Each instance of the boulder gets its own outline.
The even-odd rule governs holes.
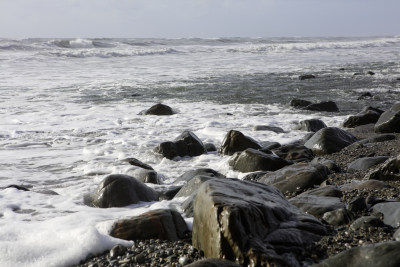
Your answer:
[[[248,148],[258,149],[262,148],[261,147],[255,140],[250,137],[246,136],[242,133],[238,131],[234,130],[230,130],[226,135],[223,141],[222,142],[220,149],[220,153],[224,155],[232,155],[236,152],[240,152],[243,151]]]
[[[390,159],[388,160],[382,165],[378,168],[372,171],[366,175],[366,178],[370,179],[381,180],[381,181],[400,180],[400,155],[395,158]]]
[[[297,99],[295,98],[290,101],[289,105],[293,107],[300,108],[305,107],[312,104],[312,102],[310,101],[301,99]]]
[[[206,151],[203,144],[199,138],[195,134],[190,131],[186,130],[172,142],[170,141],[162,143],[155,148],[154,151],[161,154],[165,157],[172,160],[177,157],[183,157],[188,156],[193,157],[201,155],[205,153]]]
[[[320,157],[316,157],[309,163],[314,164],[321,164],[327,167],[330,171],[335,172],[341,172],[341,170],[340,168],[335,161],[326,159],[327,158]]]
[[[231,261],[224,260],[220,259],[206,259],[198,261],[197,261],[188,265],[184,265],[187,267],[241,267],[241,266]]]
[[[174,113],[171,107],[168,106],[160,103],[157,104],[142,112],[139,114],[146,115],[156,115],[160,116],[165,115],[173,115]]]
[[[254,126],[253,130],[256,131],[271,131],[277,133],[283,133],[287,132],[282,129],[282,128],[274,126],[260,125],[256,125],[258,126]]]
[[[315,111],[336,112],[340,110],[339,109],[336,103],[332,101],[321,101],[323,102],[315,103],[311,104],[303,108],[306,110]]]
[[[328,127],[320,130],[313,135],[304,145],[306,147],[312,150],[316,154],[329,154],[333,153],[338,152],[347,146],[357,141],[357,139],[351,134],[339,128],[333,127]]]
[[[374,180],[365,180],[361,181],[354,181],[350,183],[344,184],[341,186],[341,190],[343,191],[362,190],[378,190],[389,187],[390,186],[386,183],[382,181]]]
[[[325,166],[321,165],[313,165],[305,163],[299,163],[289,166],[287,166],[277,171],[268,173],[261,177],[258,182],[274,186],[284,193],[293,193],[305,190],[306,189],[312,188],[316,185],[319,185],[327,179],[328,174],[328,170]]]
[[[187,237],[189,232],[186,223],[180,214],[180,213],[174,210],[164,209],[159,209],[157,210],[153,210],[131,218],[117,221],[112,227],[110,235],[114,237],[126,240],[134,240],[157,239],[172,241],[176,241]]]
[[[234,154],[229,161],[229,165],[233,167],[233,169],[242,172],[268,171],[274,171],[283,168],[283,167],[291,164],[291,163],[277,156],[271,154],[267,154],[257,150],[249,148],[242,152]]]
[[[299,130],[311,132],[316,132],[321,129],[327,127],[325,123],[321,120],[317,119],[307,119],[309,120],[304,120],[299,122],[298,129]]]
[[[162,180],[161,179],[158,175],[156,171],[152,170],[144,169],[137,169],[133,171],[133,176],[138,180],[144,183],[161,184],[162,184]]]
[[[220,179],[213,179],[204,183],[200,188],[194,203],[194,217],[192,237],[194,247],[203,251],[206,258],[221,258],[237,262],[243,266],[301,266],[297,258],[305,251],[305,247],[320,239],[322,235],[326,235],[326,228],[317,219],[301,211],[289,203],[285,198],[276,188],[266,185],[248,181]]]
[[[265,171],[258,171],[256,172],[250,173],[243,177],[242,180],[249,181],[257,181],[263,176],[269,172]]]
[[[198,168],[200,169],[191,170],[184,173],[175,180],[174,183],[188,182],[189,181],[195,177],[198,176],[204,176],[221,178],[225,178],[226,176],[212,169],[208,168]]]
[[[314,79],[316,78],[315,75],[309,74],[304,74],[299,76],[299,80],[303,80]]]
[[[394,105],[388,110],[383,113],[382,114],[376,123],[374,129],[376,133],[400,133],[400,103],[398,103]]]
[[[289,160],[296,162],[301,161],[309,161],[313,159],[314,155],[312,151],[306,147],[302,145],[296,144],[287,144],[289,145],[284,145],[278,148],[273,150],[274,153],[280,157],[284,159]]]
[[[349,128],[353,128],[357,126],[364,125],[372,123],[376,123],[383,112],[382,110],[368,106],[364,108],[361,112],[353,116],[348,117],[345,121],[344,120],[343,126]]]
[[[208,152],[217,152],[217,149],[215,145],[211,143],[206,143],[205,142],[204,147],[207,153]]]
[[[348,169],[354,171],[368,170],[370,168],[381,163],[385,162],[389,157],[385,156],[380,156],[376,157],[366,157],[360,158],[348,164]]]
[[[145,202],[156,201],[158,200],[158,195],[155,190],[147,186],[143,183],[132,177],[127,175],[114,174],[106,177],[100,184],[93,198],[93,205],[100,208],[121,207],[137,203],[141,201]]]
[[[400,202],[382,202],[384,203],[379,203],[374,205],[373,208],[373,213],[382,213],[383,215],[383,222],[387,225],[389,225],[397,229],[400,225]]]
[[[353,220],[354,218],[354,214],[348,210],[344,208],[339,208],[341,209],[338,209],[326,212],[323,214],[322,219],[329,224],[334,226],[338,226],[342,225],[347,224]]]
[[[391,242],[380,243],[369,245],[352,248],[327,259],[320,263],[312,266],[313,267],[335,267],[339,266],[344,267],[364,266],[385,267],[395,267],[400,266],[400,242],[395,241]]]

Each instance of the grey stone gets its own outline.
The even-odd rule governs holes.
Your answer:
[[[332,101],[321,101],[323,102],[315,103],[311,104],[303,108],[306,110],[315,111],[336,112],[340,110],[339,109],[336,103]]]
[[[250,173],[245,176],[244,176],[242,180],[251,181],[257,181],[263,176],[269,172],[266,171],[259,171],[251,173]]]
[[[335,172],[341,172],[341,170],[340,168],[335,161],[326,159],[327,158],[319,157],[315,157],[311,162],[311,164],[321,164],[327,167],[330,171]]]
[[[355,231],[359,230],[360,229],[367,229],[371,227],[383,227],[384,225],[384,224],[380,218],[375,216],[364,216],[355,220],[349,227],[350,230]]]
[[[341,190],[343,191],[362,190],[378,190],[380,189],[389,187],[390,186],[386,183],[382,181],[374,180],[364,180],[362,181],[354,181],[350,183],[344,184],[341,186]]]
[[[366,178],[370,179],[381,180],[381,181],[400,180],[400,155],[395,158],[392,158],[388,160],[382,165],[378,168],[372,171],[366,175]]]
[[[366,170],[387,160],[390,157],[384,156],[380,156],[376,157],[366,157],[358,159],[348,164],[348,169],[351,170],[357,171],[358,170]]]
[[[175,180],[174,183],[188,182],[189,181],[195,177],[198,176],[204,176],[221,178],[225,178],[226,176],[212,169],[208,168],[198,168],[200,169],[191,170],[184,173]]]
[[[354,198],[347,204],[347,208],[349,211],[356,212],[363,211],[367,209],[367,205],[366,200],[364,197],[360,196],[355,198]]]
[[[213,179],[204,183],[199,190],[194,205],[194,217],[192,238],[194,247],[204,252],[206,258],[222,258],[234,261],[243,266],[267,266],[276,264],[280,266],[300,266],[296,257],[304,253],[306,246],[320,239],[322,235],[326,235],[326,228],[318,220],[294,207],[285,198],[276,188],[270,186],[248,181],[217,179]]]
[[[317,119],[307,119],[309,120],[304,120],[299,122],[298,130],[306,131],[311,132],[316,132],[321,129],[327,127],[325,123],[321,120]]]
[[[304,74],[299,76],[299,80],[303,80],[314,79],[316,78],[315,75],[311,74]]]
[[[296,144],[287,144],[289,145],[284,145],[278,148],[273,150],[274,153],[280,157],[286,160],[289,160],[297,162],[300,161],[309,161],[313,159],[314,155],[312,151],[308,148],[302,145]]]
[[[150,170],[154,170],[151,166],[135,158],[128,158],[123,160],[126,161],[130,164],[144,169]]]
[[[322,219],[329,224],[334,226],[338,226],[346,224],[350,222],[354,219],[354,217],[353,213],[348,210],[344,208],[339,208],[341,209],[338,209],[326,212],[323,214]]]
[[[250,137],[246,136],[242,133],[238,131],[234,130],[230,130],[226,135],[223,140],[220,148],[220,153],[224,155],[232,155],[236,152],[240,152],[245,150],[248,148],[259,149],[262,147],[255,140]]]
[[[181,185],[175,186],[177,185],[169,185],[167,186],[159,186],[155,188],[155,190],[157,193],[160,201],[163,200],[172,200],[179,191],[183,186]]]
[[[384,112],[376,123],[375,126],[375,132],[378,133],[395,133],[393,132],[399,133],[400,131],[400,103],[396,103],[398,104],[393,105],[390,109]]]
[[[215,145],[211,143],[205,143],[204,146],[206,151],[209,152],[217,152],[217,149]]]
[[[253,130],[256,131],[271,131],[277,133],[283,133],[287,132],[282,129],[282,128],[274,126],[260,125],[256,125],[258,126],[254,126]]]
[[[173,115],[174,113],[171,107],[168,106],[160,103],[157,104],[149,108],[149,109],[140,113],[143,115],[159,115],[157,116],[166,115]]]
[[[393,226],[391,227],[398,228],[400,225],[400,202],[385,202],[383,203],[379,203],[373,206],[373,212],[376,213],[382,213],[383,215],[383,222],[388,225]]]
[[[161,179],[158,175],[156,171],[152,170],[144,169],[136,169],[138,170],[134,170],[133,175],[135,178],[144,183],[161,184],[162,184],[162,180]]]
[[[197,192],[202,183],[211,179],[215,179],[216,177],[205,176],[203,175],[198,175],[188,181],[179,191],[175,196],[175,198],[182,197],[187,197]]]
[[[355,115],[349,117],[344,121],[343,126],[349,128],[353,128],[357,126],[364,125],[372,123],[376,123],[383,112],[382,110],[376,108],[370,107],[365,107],[361,112]]]

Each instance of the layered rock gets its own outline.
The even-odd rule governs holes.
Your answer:
[[[305,250],[306,246],[320,239],[321,235],[326,235],[326,229],[320,222],[311,216],[302,212],[289,203],[281,193],[273,187],[253,182],[236,180],[215,179],[205,182],[200,188],[194,203],[193,246],[204,251],[206,258],[222,258],[237,262],[243,266],[271,266],[275,265],[292,266],[300,266],[298,259]]]
[[[250,137],[246,136],[242,133],[238,131],[234,130],[230,130],[226,135],[223,140],[220,148],[220,153],[224,155],[232,155],[236,152],[240,152],[243,151],[248,148],[258,149],[262,148],[261,147],[255,140]]]
[[[337,152],[357,141],[357,139],[350,133],[339,128],[333,127],[328,127],[320,130],[313,135],[304,145],[306,147],[312,150],[316,154],[329,154]]]

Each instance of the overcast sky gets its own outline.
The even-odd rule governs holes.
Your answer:
[[[43,37],[165,37],[173,38],[186,37],[266,37],[319,36],[369,36],[400,35],[400,0],[238,0],[0,0],[0,37],[12,38]]]

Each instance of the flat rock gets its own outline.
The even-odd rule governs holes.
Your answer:
[[[283,167],[291,164],[291,163],[277,156],[271,154],[267,154],[257,150],[249,148],[242,152],[234,154],[229,161],[229,165],[233,167],[233,169],[242,172],[268,171],[274,171],[283,168]]]
[[[360,267],[364,266],[385,267],[395,267],[400,266],[400,242],[395,241],[393,242],[380,243],[358,247],[353,248],[342,252],[334,256],[329,258],[318,264],[311,266],[314,267],[335,267],[339,266],[344,267],[352,267],[356,266]]]
[[[100,208],[121,207],[137,203],[141,201],[145,202],[154,201],[158,201],[158,196],[157,192],[143,183],[134,178],[132,176],[116,174],[107,176],[99,185],[96,192],[93,197],[93,205]]]
[[[110,235],[114,237],[126,240],[134,240],[157,239],[175,241],[187,237],[189,230],[185,222],[180,213],[174,210],[162,209],[153,210],[131,218],[117,221],[112,227]]]
[[[364,216],[357,219],[349,226],[349,230],[356,231],[362,229],[367,229],[370,227],[383,227],[384,225],[384,224],[380,218],[375,216]]]
[[[326,235],[326,228],[317,219],[301,211],[289,203],[281,193],[276,188],[266,185],[248,181],[217,179],[213,179],[204,183],[200,188],[194,203],[194,218],[192,239],[194,247],[204,252],[206,258],[222,258],[236,262],[243,266],[301,266],[297,258],[304,252],[306,246],[320,239],[322,235]]]
[[[156,115],[160,116],[167,115],[173,115],[174,113],[171,107],[168,106],[160,103],[157,104],[142,112],[139,114],[146,115]]]
[[[367,174],[366,178],[370,179],[381,180],[381,181],[400,180],[400,155],[395,158],[388,159],[383,165]]]
[[[277,188],[282,192],[286,193],[287,192],[292,193],[300,191],[307,189],[312,188],[316,185],[319,185],[326,180],[328,175],[328,171],[326,167],[322,165],[313,165],[305,163],[299,163],[293,165],[287,166],[277,171],[268,173],[261,177],[258,182],[266,184],[271,185]]]
[[[333,127],[328,127],[320,130],[313,135],[304,145],[306,147],[312,150],[316,154],[329,154],[337,152],[357,141],[357,140],[353,135],[346,131],[339,128]]]
[[[299,80],[303,80],[314,79],[316,78],[315,75],[311,74],[304,74],[299,76]]]
[[[356,171],[357,170],[367,170],[370,168],[386,161],[389,157],[385,156],[380,156],[376,157],[366,157],[358,159],[348,164],[348,169]]]
[[[375,132],[378,133],[400,133],[400,103],[396,103],[398,104],[393,105],[390,109],[384,112],[376,123],[375,126]]]
[[[260,149],[261,147],[258,143],[258,142],[251,138],[238,131],[234,130],[230,130],[226,135],[223,140],[220,148],[220,153],[224,155],[232,155],[236,152],[240,152],[246,150],[247,148]]]
[[[300,130],[310,132],[316,132],[321,129],[327,127],[325,123],[321,120],[317,119],[310,119],[306,120],[300,121],[297,129]]]
[[[384,203],[379,203],[374,205],[373,207],[373,211],[374,213],[378,213],[379,212],[383,214],[383,222],[388,225],[393,226],[391,227],[398,228],[400,225],[400,202],[382,202]]]

